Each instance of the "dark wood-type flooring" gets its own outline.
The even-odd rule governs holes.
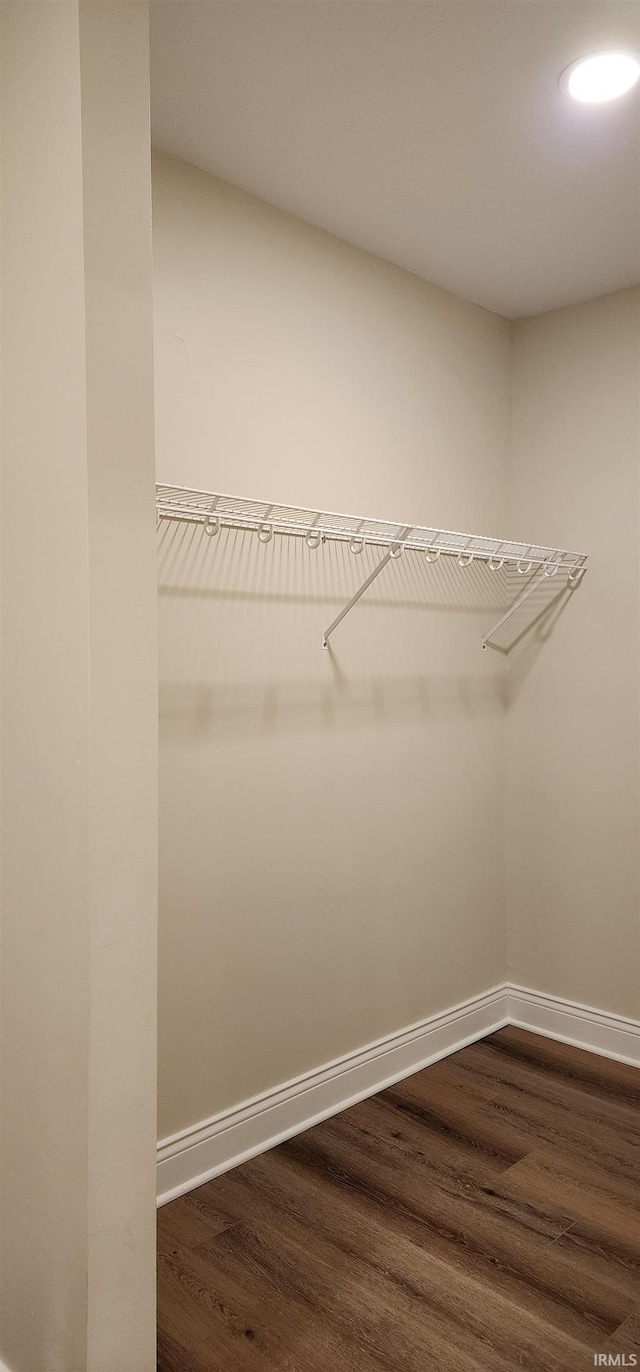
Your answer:
[[[640,1078],[638,1070],[509,1026],[163,1207],[159,1212],[159,1370],[166,1372],[426,1372],[515,1372],[588,1372],[597,1353],[640,1355]]]

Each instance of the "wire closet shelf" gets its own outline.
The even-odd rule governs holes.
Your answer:
[[[261,542],[269,543],[275,533],[303,538],[310,549],[316,549],[327,540],[344,542],[356,558],[368,546],[385,550],[383,558],[323,635],[322,646],[327,648],[329,636],[387,563],[409,549],[422,553],[428,563],[434,563],[443,555],[455,558],[462,570],[476,561],[485,563],[492,572],[510,567],[529,579],[525,590],[481,641],[484,648],[492,635],[546,578],[566,572],[569,589],[576,589],[586,570],[587,555],[574,551],[423,526],[405,524],[247,499],[159,483],[156,488],[158,519],[202,523],[206,533],[213,537],[224,527],[254,531]]]

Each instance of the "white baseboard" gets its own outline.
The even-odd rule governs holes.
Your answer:
[[[507,987],[501,984],[450,1009],[393,1034],[245,1102],[183,1132],[160,1141],[158,1145],[158,1202],[159,1206],[248,1159],[507,1024]]]
[[[315,1124],[502,1027],[511,1024],[635,1066],[640,1066],[640,1022],[511,984],[504,984],[334,1061],[158,1143],[157,1189],[159,1206]]]
[[[594,1053],[640,1067],[640,1022],[527,988],[511,984],[508,987],[508,1017],[509,1023]]]

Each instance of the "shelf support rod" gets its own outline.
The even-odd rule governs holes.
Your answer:
[[[328,649],[330,636],[343,619],[353,607],[388,563],[399,555],[398,550],[411,531],[413,526],[406,526],[398,536],[398,538],[337,616],[325,632],[322,639],[322,649]]]
[[[515,600],[506,612],[492,627],[482,639],[482,649],[484,650],[493,636],[526,601],[534,592],[547,578],[546,563],[539,570],[539,574],[534,576],[530,584]]]

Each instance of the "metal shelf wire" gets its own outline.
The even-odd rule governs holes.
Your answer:
[[[326,540],[345,542],[356,557],[368,545],[386,550],[383,558],[324,634],[322,646],[327,648],[329,636],[383,568],[406,549],[422,552],[428,562],[433,563],[442,555],[456,558],[460,567],[465,568],[475,561],[483,562],[493,571],[513,566],[523,575],[532,579],[507,612],[481,641],[484,648],[492,635],[546,578],[565,571],[568,585],[572,590],[580,583],[586,569],[587,555],[569,550],[429,527],[310,509],[162,484],[156,486],[157,513],[160,519],[202,523],[209,534],[215,535],[222,526],[255,531],[261,542],[268,543],[275,534],[303,537],[310,548],[316,548]]]

